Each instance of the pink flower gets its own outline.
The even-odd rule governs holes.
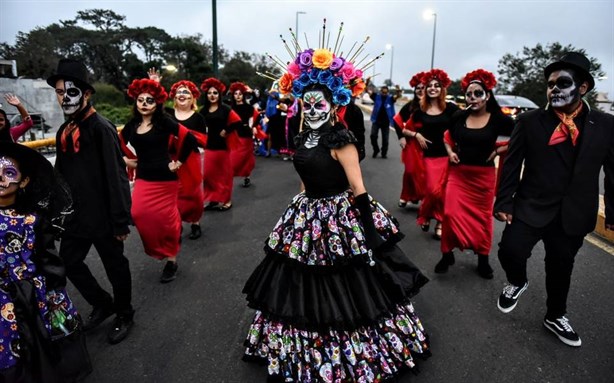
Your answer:
[[[349,81],[355,77],[356,77],[355,70],[355,69],[352,63],[348,61],[346,61],[340,71],[341,75],[342,76],[345,83],[349,82]]]
[[[294,62],[291,62],[287,67],[287,71],[292,75],[293,79],[297,79],[301,74],[301,70],[299,65]]]

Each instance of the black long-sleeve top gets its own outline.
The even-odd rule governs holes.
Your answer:
[[[470,113],[463,111],[459,111],[453,118],[454,122],[449,130],[456,147],[454,149],[458,156],[461,164],[479,166],[486,166],[490,167],[494,166],[494,160],[486,161],[495,148],[497,137],[511,134],[514,123],[511,118],[501,114],[491,114],[488,121],[484,127],[477,129],[471,129],[466,126],[466,120]]]
[[[233,104],[232,108],[239,116],[241,119],[241,125],[237,126],[237,133],[240,137],[247,138],[251,138],[253,135],[252,129],[249,123],[249,119],[253,117],[254,113],[254,108],[252,105],[244,103],[245,104]]]
[[[169,150],[170,137],[179,135],[179,124],[165,115],[163,118],[153,122],[153,127],[148,132],[141,134],[137,133],[137,128],[140,121],[134,120],[130,121],[124,128],[121,133],[123,138],[126,143],[130,143],[134,148],[138,158],[136,176],[137,178],[149,181],[170,181],[178,179],[177,174],[169,170],[168,165],[171,161],[171,153]],[[197,143],[195,138],[191,134],[187,134],[179,151],[178,161],[184,163],[193,150],[197,150]]]
[[[130,189],[116,128],[113,124],[95,112],[79,124],[79,151],[75,152],[71,136],[67,137],[67,147],[65,153],[61,147],[61,135],[70,121],[64,122],[56,134],[56,156],[55,167],[69,185],[72,195],[74,207],[74,214],[65,224],[65,234],[82,238],[102,238],[112,235],[123,235],[129,233],[131,201]],[[75,117],[76,121],[90,109],[89,105]]]
[[[208,130],[207,146],[206,149],[211,150],[227,150],[227,146],[225,137],[220,136],[221,131],[225,130],[228,135],[241,124],[240,120],[235,123],[229,123],[229,116],[232,110],[228,105],[220,104],[217,110],[213,112],[209,112],[205,106],[200,112],[205,118]]]
[[[454,103],[446,103],[446,107],[444,111],[437,115],[429,115],[421,110],[414,112],[413,118],[416,123],[422,123],[422,128],[418,131],[424,138],[430,141],[427,148],[423,150],[424,157],[447,157],[447,152],[443,140],[443,135],[445,131],[451,127],[453,114],[459,109]]]

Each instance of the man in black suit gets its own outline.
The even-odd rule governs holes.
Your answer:
[[[614,196],[614,117],[593,109],[582,99],[594,86],[594,80],[590,73],[590,61],[580,53],[570,52],[545,68],[544,73],[547,80],[547,95],[549,102],[547,106],[519,116],[511,138],[494,209],[496,219],[507,223],[500,243],[498,257],[509,281],[498,299],[498,308],[506,314],[514,309],[520,296],[528,286],[526,267],[533,248],[540,239],[544,242],[547,301],[547,311],[543,324],[565,344],[577,347],[581,345],[581,340],[566,317],[566,303],[575,256],[582,245],[584,237],[594,229],[598,212],[600,171],[603,165],[605,175],[606,229],[614,230],[613,200]]]

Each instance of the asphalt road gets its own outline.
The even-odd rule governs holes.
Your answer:
[[[368,158],[362,162],[363,174],[368,191],[397,217],[406,236],[399,246],[431,279],[413,302],[430,336],[433,356],[425,362],[419,362],[420,373],[404,375],[399,382],[514,382],[612,382],[614,370],[614,256],[587,241],[578,255],[568,302],[568,316],[584,342],[580,349],[565,346],[542,326],[545,309],[543,247],[537,246],[529,263],[530,285],[514,311],[506,315],[497,310],[496,301],[506,280],[496,257],[496,245],[491,252],[495,278],[483,281],[474,270],[477,260],[473,254],[456,252],[457,261],[447,274],[439,275],[431,272],[440,257],[439,244],[415,225],[416,210],[396,208],[400,189],[402,171],[396,139],[392,133],[389,159],[372,159],[367,147]],[[266,382],[266,367],[241,362],[242,343],[253,314],[246,306],[241,290],[250,273],[263,257],[264,240],[294,194],[298,192],[299,180],[289,160],[258,158],[252,188],[239,187],[241,180],[236,179],[233,197],[234,208],[226,212],[207,212],[202,221],[204,236],[195,241],[187,240],[188,224],[179,258],[179,273],[176,281],[162,286],[158,281],[163,264],[146,256],[137,233],[133,231],[126,244],[126,252],[131,262],[136,323],[129,337],[119,345],[108,345],[105,336],[110,320],[88,334],[87,341],[95,371],[84,381],[88,383],[117,382],[239,382]],[[93,249],[87,261],[104,286],[109,286],[96,253]],[[70,285],[73,299],[85,316],[91,309]],[[496,223],[495,244],[501,236],[502,224]]]

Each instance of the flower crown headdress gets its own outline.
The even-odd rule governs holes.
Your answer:
[[[298,98],[302,97],[305,87],[318,84],[327,88],[331,91],[333,104],[343,106],[348,104],[353,96],[357,96],[363,92],[366,86],[362,77],[365,70],[369,69],[377,59],[383,57],[383,53],[363,64],[368,55],[360,58],[363,53],[365,44],[369,39],[368,35],[360,46],[355,50],[356,42],[347,54],[341,51],[343,23],[339,27],[337,38],[332,49],[328,44],[330,40],[330,32],[326,36],[326,19],[324,18],[323,29],[318,38],[318,48],[310,48],[306,37],[307,49],[302,49],[291,27],[290,30],[294,51],[280,34],[280,36],[285,47],[291,58],[290,62],[286,64],[276,56],[267,55],[284,73],[279,79],[269,72],[265,74],[257,72],[261,76],[274,80],[278,80],[280,93],[285,95],[290,94]]]
[[[132,99],[136,99],[140,94],[144,93],[148,93],[152,95],[155,100],[156,104],[161,104],[165,102],[168,96],[163,86],[159,82],[146,78],[141,79],[136,79],[129,85],[127,93]]]
[[[461,89],[466,90],[471,83],[478,83],[482,85],[487,91],[491,91],[495,86],[497,82],[494,75],[490,72],[482,69],[477,69],[477,70],[467,73],[464,77],[461,82]]]
[[[442,88],[447,88],[451,85],[451,81],[448,75],[444,70],[438,69],[433,69],[428,72],[426,72],[422,78],[423,83],[426,85],[433,80],[438,80]]]
[[[176,94],[176,92],[180,87],[184,87],[188,89],[192,95],[193,99],[197,99],[199,98],[201,94],[199,90],[195,84],[191,81],[187,80],[182,80],[173,84],[171,88],[169,98],[174,98]]]
[[[219,80],[213,77],[209,77],[202,82],[199,88],[205,92],[206,92],[212,87],[216,89],[221,94],[225,93],[226,87],[226,86]]]
[[[242,93],[246,93],[247,91],[247,86],[242,82],[234,82],[230,85],[229,89],[229,93],[233,95],[235,91],[239,91]]]
[[[410,79],[409,84],[411,88],[416,88],[418,84],[423,83],[424,83],[423,79],[427,72],[420,72],[416,74]]]

